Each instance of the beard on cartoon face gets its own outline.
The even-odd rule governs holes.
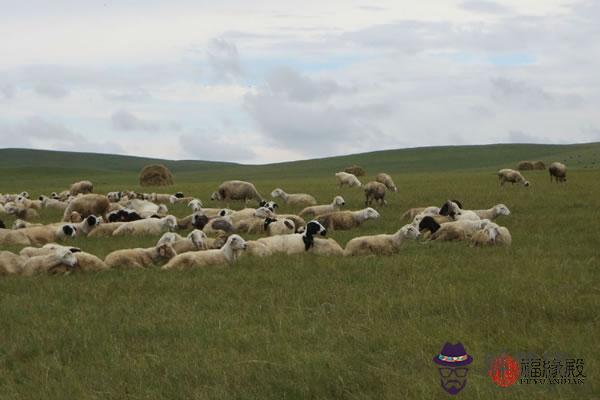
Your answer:
[[[444,368],[439,368],[439,372],[441,377],[441,385],[443,389],[451,395],[455,395],[462,391],[466,385],[468,368],[454,367],[448,367]]]

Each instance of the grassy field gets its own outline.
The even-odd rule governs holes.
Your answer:
[[[320,202],[329,202],[335,194],[343,195],[350,210],[364,207],[361,189],[336,189],[333,173],[354,162],[366,168],[370,179],[380,170],[391,172],[400,192],[388,194],[389,206],[381,209],[382,219],[365,223],[359,230],[330,233],[342,245],[355,236],[396,231],[403,223],[398,217],[409,207],[439,204],[449,198],[460,199],[466,208],[485,208],[504,202],[513,213],[497,221],[510,229],[514,240],[512,248],[471,248],[465,243],[408,242],[400,254],[389,257],[330,258],[306,255],[258,259],[245,257],[232,267],[166,273],[157,269],[53,276],[0,277],[0,399],[306,399],[433,399],[449,397],[440,388],[437,370],[431,360],[446,341],[461,341],[473,357],[467,386],[457,399],[598,399],[600,366],[600,272],[599,231],[594,223],[600,220],[600,144],[566,146],[508,145],[410,149],[273,165],[255,166],[187,161],[166,163],[175,171],[176,185],[168,189],[200,197],[209,207],[208,196],[223,179],[251,179],[265,196],[274,188],[313,193]],[[90,178],[99,192],[137,188],[137,171],[150,160],[60,153],[0,150],[0,192],[30,191],[33,196],[61,189],[77,179]],[[486,357],[504,352],[563,352],[585,360],[585,385],[518,385],[499,389],[487,375]],[[567,185],[550,184],[547,171],[525,172],[532,186],[500,187],[494,172],[500,167],[512,167],[521,159],[565,162],[570,167]],[[153,246],[157,237],[116,239],[80,239],[75,244],[101,257],[118,248]],[[43,213],[43,222],[57,221],[58,213]],[[170,208],[178,216],[189,214],[184,205]]]

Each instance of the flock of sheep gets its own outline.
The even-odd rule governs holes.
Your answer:
[[[271,192],[271,197],[299,210],[297,214],[278,214],[276,201],[266,201],[252,183],[236,180],[223,182],[210,198],[228,205],[235,201],[256,201],[259,207],[234,210],[227,208],[205,208],[201,200],[178,193],[168,194],[125,192],[110,192],[105,195],[93,193],[93,184],[88,181],[76,182],[67,190],[32,200],[27,192],[16,194],[0,194],[0,215],[7,214],[17,217],[12,227],[8,229],[0,219],[0,245],[23,246],[19,254],[0,250],[0,274],[32,275],[42,273],[66,273],[77,270],[104,270],[112,268],[143,268],[158,265],[167,270],[232,264],[243,254],[255,257],[267,257],[274,254],[296,254],[309,253],[334,256],[387,255],[398,253],[404,240],[423,237],[427,240],[467,240],[472,246],[511,245],[512,239],[509,230],[493,222],[497,217],[511,215],[504,203],[482,210],[465,210],[458,200],[448,200],[441,205],[410,209],[400,217],[408,222],[395,233],[353,237],[343,249],[333,238],[325,238],[327,231],[355,229],[367,220],[379,218],[380,214],[370,206],[374,202],[382,206],[386,204],[385,195],[387,191],[397,192],[397,188],[389,174],[379,173],[375,180],[363,185],[354,174],[339,171],[336,175],[338,187],[363,188],[366,208],[353,211],[340,209],[346,204],[342,196],[336,195],[329,204],[319,205],[311,194],[289,193],[278,187]],[[62,244],[74,237],[135,236],[157,236],[157,244],[149,248],[121,249],[108,254],[104,260],[74,247]],[[46,225],[32,223],[43,209],[55,209],[63,211],[63,221]],[[528,186],[529,182],[516,170],[503,169],[497,172],[501,183],[510,182]],[[185,203],[191,210],[191,214],[181,219],[169,214],[167,204]],[[549,169],[551,177],[561,182],[566,181],[566,166],[555,162]],[[243,234],[257,234],[262,236],[255,240],[243,240]],[[190,232],[185,237],[176,232]]]

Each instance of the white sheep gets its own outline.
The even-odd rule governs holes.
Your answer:
[[[7,251],[0,251],[0,275],[16,274],[20,274],[22,270],[24,264],[27,259],[27,257],[20,255],[15,254]]]
[[[48,254],[29,258],[24,262],[21,273],[22,275],[29,276],[39,273],[49,273],[58,272],[66,268],[66,271],[72,270],[77,263],[77,259],[73,253],[67,248],[61,247]],[[56,268],[56,272],[52,270]]]
[[[493,220],[499,216],[510,216],[510,211],[506,205],[502,204],[497,204],[489,209],[481,210],[473,210],[477,215],[480,219],[486,219]]]
[[[173,232],[167,232],[161,237],[157,243],[157,246],[167,243],[172,245],[177,254],[181,254],[186,252],[204,250],[208,248],[208,239],[205,233],[200,230],[196,229],[191,232],[185,238]]]
[[[221,249],[217,249],[201,251],[188,252],[177,256],[170,260],[167,264],[162,267],[163,270],[169,270],[176,269],[176,270],[218,265],[230,265],[234,263],[242,252],[246,247],[246,243],[244,239],[238,235],[234,234],[229,237]]]
[[[308,194],[301,193],[291,194],[286,193],[282,188],[275,188],[271,193],[271,197],[276,198],[281,198],[287,205],[292,206],[303,206],[303,207],[316,205],[317,203],[316,199],[312,196]]]
[[[477,231],[486,227],[491,222],[485,219],[483,220],[464,220],[442,223],[438,230],[431,235],[429,239],[434,240],[448,241],[451,240],[465,240],[469,238]]]
[[[344,252],[344,256],[373,255],[390,255],[399,252],[404,239],[415,239],[420,235],[418,228],[411,224],[408,224],[399,229],[395,234],[383,234],[357,237],[350,240],[346,245]]]
[[[500,245],[510,246],[512,242],[512,237],[508,229],[505,227],[500,226],[494,223],[490,223],[483,229],[479,230],[472,235],[471,242],[472,247],[473,246]]]
[[[361,183],[356,176],[350,173],[344,172],[337,172],[335,175],[338,185],[338,187],[348,186],[349,187],[361,187],[362,185]]]
[[[274,219],[270,218],[266,218],[264,221],[264,226],[268,236],[281,235],[295,233],[296,231],[296,227],[294,221],[290,219],[286,218],[278,218]]]
[[[145,219],[129,222],[127,222],[115,229],[112,236],[137,235],[158,235],[166,231],[173,231],[177,226],[177,221],[176,217],[172,215],[161,218],[153,218]]]
[[[355,211],[337,211],[321,215],[315,218],[319,222],[329,230],[348,230],[357,227],[367,220],[372,219],[376,219],[380,217],[380,215],[375,209],[368,207],[364,209]]]
[[[502,169],[497,172],[497,174],[501,185],[504,185],[504,183],[509,182],[512,184],[516,183],[520,183],[527,187],[531,184],[526,180],[520,172],[512,169]]]
[[[105,258],[105,263],[111,268],[133,269],[134,268],[147,268],[153,265],[159,265],[164,261],[168,261],[177,255],[171,244],[165,243],[158,246],[147,248],[124,249],[115,251],[109,254]]]
[[[310,206],[305,208],[298,214],[300,217],[309,218],[331,212],[339,210],[345,203],[345,199],[341,196],[335,196],[331,204],[323,205]]]

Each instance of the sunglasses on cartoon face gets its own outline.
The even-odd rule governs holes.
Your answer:
[[[468,368],[460,367],[456,368],[438,368],[440,375],[444,378],[448,378],[453,374],[461,378],[466,376],[468,371]]]

